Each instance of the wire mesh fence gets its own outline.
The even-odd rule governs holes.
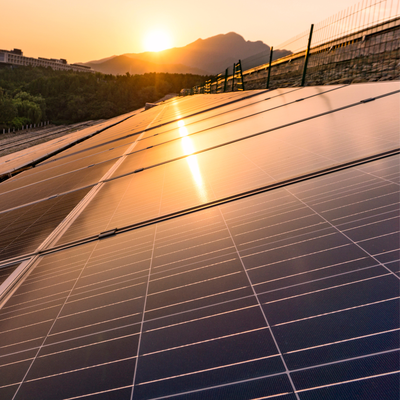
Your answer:
[[[294,37],[276,46],[273,52],[271,47],[266,51],[244,59],[240,60],[243,77],[243,86],[247,89],[285,87],[289,86],[316,85],[331,83],[351,83],[382,80],[400,79],[400,0],[363,0],[315,25]],[[210,87],[210,93],[237,90],[241,88],[235,84],[235,64],[218,74],[218,78]],[[310,50],[307,54],[307,47],[310,40]]]

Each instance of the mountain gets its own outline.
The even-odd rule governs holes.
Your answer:
[[[139,59],[136,59],[126,55],[122,55],[113,57],[104,61],[93,61],[83,64],[90,66],[95,70],[104,74],[123,75],[128,72],[132,75],[135,74],[142,74],[152,72],[184,73],[188,73],[200,75],[205,75],[208,73],[200,69],[178,64],[160,64]]]
[[[206,39],[199,39],[183,47],[169,49],[158,52],[130,53],[119,56],[109,57],[105,59],[90,62],[83,64],[90,66],[97,71],[110,74],[124,74],[128,72],[131,74],[142,74],[146,72],[165,72],[188,73],[205,75],[210,74],[216,74],[223,71],[237,61],[252,56],[261,55],[265,63],[269,55],[270,47],[261,41],[247,41],[237,33],[231,32],[230,33],[217,35]],[[274,52],[274,59],[290,53],[284,50],[278,50]],[[260,56],[254,58],[260,60]],[[249,68],[253,66],[245,66]]]

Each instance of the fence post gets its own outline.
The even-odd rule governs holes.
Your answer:
[[[223,92],[225,93],[226,91],[227,86],[228,72],[228,68],[226,68],[225,73],[224,88]]]
[[[234,63],[233,63],[233,68],[232,83],[232,92],[234,91],[234,87],[235,73],[235,68],[236,64]]]
[[[307,49],[306,51],[304,64],[302,77],[301,86],[304,86],[305,82],[306,72],[308,61],[311,44],[312,37],[314,24],[311,24],[311,25],[308,42]]]
[[[243,92],[245,90],[245,86],[243,77],[242,70],[241,60],[239,60],[239,63],[238,63],[240,67],[240,76],[242,83],[242,88]]]
[[[268,72],[267,83],[266,88],[268,89],[269,87],[271,71],[272,62],[273,52],[273,45],[270,49],[270,54],[269,65]]]

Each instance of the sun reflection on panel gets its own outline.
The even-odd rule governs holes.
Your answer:
[[[187,135],[189,134],[187,128],[183,125],[185,125],[183,120],[179,120],[178,123],[179,129],[179,133],[181,137],[181,144],[185,155],[190,156],[186,158],[188,164],[200,198],[202,202],[208,202],[208,197],[207,192],[197,160],[197,156],[192,154],[196,151],[195,150],[192,139]]]

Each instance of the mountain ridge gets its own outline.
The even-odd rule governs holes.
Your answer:
[[[122,55],[109,57],[98,60],[94,60],[83,64],[91,67],[95,70],[104,73],[117,75],[126,73],[135,74],[142,74],[148,72],[156,72],[187,73],[205,75],[215,75],[239,60],[261,53],[269,54],[270,47],[261,41],[247,41],[240,35],[234,32],[216,35],[205,39],[200,38],[193,42],[183,47],[176,47],[158,52],[126,53]],[[278,50],[274,52],[275,57],[288,54],[287,51]],[[280,53],[285,52],[285,54],[280,55]]]

